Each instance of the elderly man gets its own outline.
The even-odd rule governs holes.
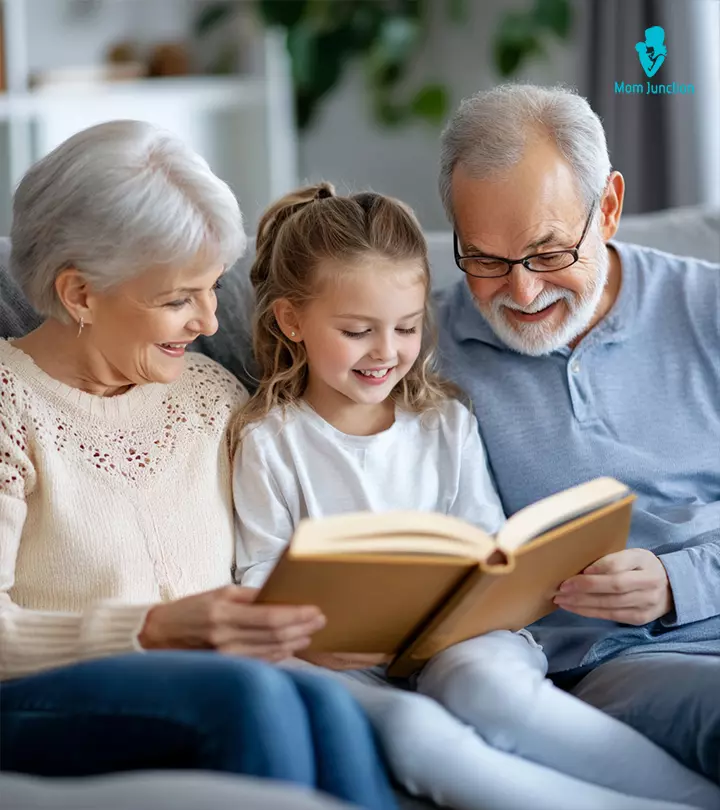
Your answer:
[[[600,475],[614,475],[638,493],[628,550],[605,557],[563,584],[555,600],[560,609],[531,628],[548,655],[554,679],[586,701],[631,724],[694,769],[720,781],[720,266],[611,241],[618,228],[625,182],[610,166],[602,124],[584,99],[566,90],[517,85],[500,87],[465,100],[449,123],[442,137],[440,192],[455,233],[455,262],[465,277],[439,301],[441,356],[445,372],[470,395],[507,515],[542,497]]]

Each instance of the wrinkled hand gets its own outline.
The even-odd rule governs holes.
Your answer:
[[[580,574],[563,582],[554,600],[556,605],[580,616],[606,619],[632,625],[643,625],[667,614],[674,606],[672,592],[666,571],[660,559],[650,551],[643,549],[628,549],[607,555],[588,567]]]
[[[221,588],[155,606],[148,612],[144,626],[138,637],[142,647],[148,649],[213,649],[222,653],[252,657],[274,662],[288,658],[309,645],[311,636],[325,625],[325,620],[318,608],[313,606],[302,606],[253,604],[259,589],[230,585]]]
[[[366,669],[378,665],[390,662],[391,656],[382,654],[362,654],[340,653],[312,653],[301,653],[295,656],[316,665],[338,671],[345,670]]]

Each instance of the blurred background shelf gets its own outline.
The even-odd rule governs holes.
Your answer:
[[[262,210],[270,201],[297,184],[297,137],[294,122],[290,72],[282,34],[257,24],[250,3],[235,3],[233,19],[213,38],[198,32],[197,21],[207,3],[201,0],[0,0],[4,91],[0,95],[0,187],[13,189],[30,165],[76,131],[112,119],[142,119],[175,132],[201,153],[238,196],[249,230],[253,229]],[[106,81],[105,74],[132,75],[133,63],[143,72],[150,70],[154,52],[168,46],[181,62],[178,75]],[[10,194],[0,198],[0,233],[7,234],[11,221]],[[118,66],[109,65],[109,55],[121,49],[137,54],[137,62]],[[223,75],[211,74],[221,68]]]
[[[185,105],[197,111],[263,106],[266,101],[266,89],[264,80],[233,77],[207,77],[197,76],[130,80],[62,87],[47,87],[26,92],[8,92],[0,95],[0,119],[5,120],[16,118],[39,118],[58,114],[71,115],[76,110],[82,110],[91,105],[94,110],[107,109],[113,115],[124,110],[146,108],[148,104],[166,106]]]

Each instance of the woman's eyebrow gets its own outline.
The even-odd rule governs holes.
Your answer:
[[[157,297],[162,297],[167,295],[176,294],[188,294],[202,292],[202,288],[194,288],[182,287],[180,288],[175,288],[158,293]]]

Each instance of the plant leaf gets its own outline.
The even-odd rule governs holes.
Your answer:
[[[410,103],[410,109],[415,116],[422,118],[434,124],[440,123],[446,118],[449,108],[449,101],[447,89],[442,85],[436,83],[426,85],[416,92]]]
[[[195,32],[202,35],[235,13],[238,10],[234,4],[226,2],[208,4],[204,7],[198,15],[195,22]]]
[[[279,26],[290,29],[300,21],[305,13],[309,4],[309,0],[256,0],[262,20],[269,26]]]
[[[389,87],[397,83],[402,77],[408,68],[411,57],[419,41],[421,32],[418,22],[407,17],[394,17],[384,22],[381,26],[375,41],[366,59],[369,80],[372,85],[378,86]]]
[[[467,21],[468,18],[466,0],[445,0],[446,4],[447,17],[454,23],[459,24]]]
[[[572,20],[572,11],[570,5],[569,0],[536,0],[533,16],[539,26],[549,29],[559,37],[563,39],[567,39],[570,33]]]
[[[510,77],[519,71],[523,64],[529,57],[543,52],[540,41],[534,38],[497,40],[494,49],[494,61],[499,74],[504,78]]]

